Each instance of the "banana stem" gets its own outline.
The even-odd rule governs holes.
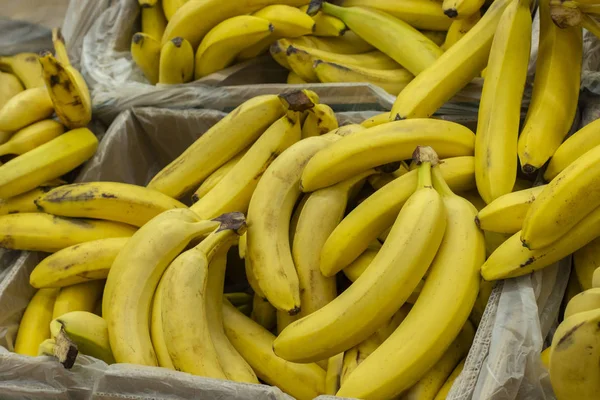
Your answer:
[[[438,166],[433,168],[432,175],[433,185],[436,190],[442,196],[455,196],[451,189],[446,182],[444,178],[440,168]]]
[[[221,215],[213,220],[221,223],[218,229],[210,234],[200,243],[193,249],[200,251],[205,254],[209,261],[217,251],[224,245],[229,244],[245,232],[246,228],[246,222],[243,214],[239,212],[233,212]]]
[[[431,188],[432,186],[431,168],[437,165],[439,161],[437,154],[430,146],[418,146],[413,153],[413,159],[418,166],[418,178],[417,189],[422,188]]]

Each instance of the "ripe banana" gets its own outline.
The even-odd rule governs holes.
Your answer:
[[[482,12],[478,11],[464,19],[457,19],[453,21],[449,28],[444,42],[441,46],[442,50],[447,50],[462,38],[481,18],[481,13]]]
[[[246,305],[250,305],[251,304],[253,300],[253,296],[245,292],[232,292],[228,293],[223,294],[231,303],[237,307],[240,306]],[[214,265],[221,265],[218,263]]]
[[[291,324],[278,336],[273,345],[275,353],[282,358],[292,361],[307,362],[324,359],[353,347],[371,335],[400,308],[413,291],[427,270],[442,240],[446,224],[444,207],[440,195],[432,188],[431,177],[431,169],[438,161],[434,151],[429,147],[418,147],[415,151],[415,157],[421,164],[418,170],[417,190],[410,198],[400,212],[389,235],[389,239],[382,247],[373,261],[361,277],[339,296],[321,309]],[[403,260],[403,268],[397,268],[397,260]]]
[[[327,37],[305,36],[289,39],[293,45],[300,45],[334,53],[343,54],[359,54],[374,50],[376,49],[355,33],[351,31],[346,31],[343,36],[337,37]]]
[[[104,319],[90,312],[82,311],[73,311],[54,319],[50,324],[51,337],[56,340],[61,334],[65,334],[68,338],[76,344],[79,352],[99,359],[109,364],[115,363],[115,361],[110,347],[107,324]]]
[[[162,0],[162,5],[166,20],[169,21],[178,10],[180,8],[189,0]],[[162,38],[159,38],[159,42],[160,40]]]
[[[118,254],[110,269],[104,290],[102,312],[107,322],[112,350],[117,362],[124,362],[154,366],[158,364],[151,342],[149,328],[149,318],[153,295],[163,273],[170,263],[186,246],[194,238],[204,235],[218,227],[218,221],[201,221],[190,209],[175,209],[166,211],[151,220],[135,233]],[[124,286],[122,282],[130,282]]]
[[[53,312],[52,318],[55,319],[67,313],[74,311],[80,311],[93,312],[97,301],[101,298],[104,286],[104,280],[93,280],[95,281],[86,282],[73,285],[62,288],[55,302]]]
[[[38,290],[30,301],[20,322],[16,338],[14,351],[18,354],[34,356],[38,354],[39,345],[45,340],[50,338],[50,333],[49,324],[52,319],[52,315],[54,304],[60,289],[48,288],[50,289],[42,289]]]
[[[299,75],[292,71],[291,70],[288,74],[288,76],[286,82],[288,85],[299,84],[306,84],[307,82],[299,76]]]
[[[564,313],[564,319],[566,320],[571,316],[579,313],[593,310],[600,309],[600,288],[591,288],[580,293],[573,297],[568,303]]]
[[[192,200],[194,203],[209,193],[233,168],[241,158],[245,155],[249,148],[246,148],[240,152],[216,170],[209,176],[205,179],[192,196]]]
[[[93,218],[121,222],[140,227],[164,211],[175,208],[187,208],[184,204],[157,191],[136,185],[116,182],[87,182],[60,186],[41,196],[35,203],[40,211],[59,216]]]
[[[326,372],[318,365],[314,363],[306,364],[300,364],[287,361],[277,356],[273,351],[273,343],[275,336],[237,310],[228,301],[224,301],[223,308],[223,319],[225,331],[231,343],[254,370],[259,378],[269,384],[277,386],[283,391],[300,400],[309,400],[325,393],[325,382]]]
[[[368,128],[374,127],[383,124],[390,122],[390,113],[388,112],[383,112],[385,113],[378,114],[372,117],[361,122],[361,126]]]
[[[347,28],[344,22],[338,18],[324,13],[319,11],[311,16],[315,24],[313,35],[320,37],[334,37],[343,36],[347,30]],[[308,5],[304,5],[306,6],[299,7],[299,10],[304,13],[307,13],[308,9]]]
[[[474,14],[478,13],[481,8],[484,4],[486,0],[444,0],[442,6],[444,14],[450,18],[464,19],[468,18]]]
[[[501,16],[504,10],[512,0],[495,0],[478,23],[458,42],[444,52],[425,72],[420,74],[408,84],[406,88],[398,95],[391,112],[391,120],[410,118],[424,118],[432,116],[440,107],[475,77],[479,76],[480,72],[487,64],[493,38]]]
[[[550,365],[550,359],[551,351],[551,347],[547,347],[544,351],[541,352],[540,357],[543,366],[547,369],[549,369]],[[441,399],[437,399],[437,398],[433,400],[443,400],[443,398]]]
[[[277,314],[276,310],[267,300],[262,298],[255,293],[253,299],[253,304],[251,318],[260,325],[267,330],[271,330],[276,327],[277,319],[276,321]]]
[[[444,14],[439,1],[425,0],[404,0],[400,2],[392,2],[388,0],[339,0],[335,4],[345,7],[369,7],[389,14],[401,20],[418,29],[422,29],[438,31],[448,31],[452,21]]]
[[[302,190],[306,192],[329,186],[356,175],[369,169],[410,158],[412,150],[418,145],[432,146],[441,158],[472,155],[475,141],[474,134],[468,128],[452,122],[440,120],[419,119],[410,121],[398,121],[365,130],[358,134],[343,139],[332,146],[316,154],[307,164],[302,175],[301,186]]]
[[[391,226],[391,222],[395,219],[407,200],[413,193],[417,184],[417,171],[412,171],[396,179],[377,191],[349,213],[332,233],[323,247],[321,255],[321,271],[326,277],[334,274],[349,265],[384,231]],[[446,159],[438,166],[451,189],[457,191],[463,191],[474,187],[474,162],[473,157],[459,157]]]
[[[247,152],[213,189],[189,208],[204,219],[211,219],[224,213],[237,211],[246,213],[253,194],[263,174],[274,160],[286,149],[301,139],[301,131],[298,112],[290,112],[272,124],[258,139]]]
[[[260,180],[251,199],[248,212],[247,255],[260,288],[271,304],[276,308],[294,315],[300,312],[300,302],[299,283],[292,257],[289,239],[289,224],[294,206],[301,193],[298,184],[305,165],[316,152],[330,145],[341,137],[335,134],[328,134],[317,137],[307,138],[291,146],[278,157],[267,169]]]
[[[269,126],[284,114],[284,110],[278,96],[272,95],[265,95],[255,97],[245,102],[226,116],[212,127],[190,146],[176,159],[168,165],[155,176],[147,186],[174,198],[178,198],[195,187],[213,172],[255,141],[263,132]]]
[[[446,400],[449,393],[456,380],[462,372],[465,364],[464,358],[456,367],[438,392],[436,396],[433,400]]]
[[[0,199],[0,215],[19,213],[29,213],[38,211],[34,201],[54,187],[59,186],[65,182],[57,179],[52,181],[47,182],[32,190],[16,196],[5,199]]]
[[[380,11],[368,8],[358,7],[342,8],[329,3],[322,3],[323,12],[333,15],[341,19],[353,31],[369,43],[389,56],[413,74],[417,75],[430,66],[443,52],[437,45],[417,30],[405,22]],[[386,34],[382,35],[383,30]]]
[[[152,305],[150,319],[150,332],[152,344],[157,357],[158,366],[172,370],[176,370],[167,347],[163,326],[162,313],[163,286],[165,281],[161,280],[158,285],[152,301]]]
[[[141,7],[141,27],[143,33],[159,41],[162,39],[167,23],[163,8],[160,4],[156,4],[152,5],[145,5]]]
[[[353,261],[347,266],[343,270],[343,272],[350,281],[355,282],[358,278],[363,273],[373,260],[381,248],[381,244],[376,240],[377,245],[372,244],[365,250]]]
[[[14,132],[24,128],[33,123],[50,117],[54,111],[53,104],[47,89],[44,87],[34,87],[36,88],[27,89],[17,94],[7,101],[0,110],[0,131]]]
[[[293,322],[299,319],[299,314],[291,316],[287,312],[279,310],[277,310],[276,315],[276,331],[277,335],[278,335],[288,326]]]
[[[159,69],[161,48],[160,41],[144,33],[137,33],[133,35],[130,49],[133,60],[143,73],[147,80],[154,85],[159,82]]]
[[[117,255],[129,239],[127,236],[120,238],[114,238],[94,240],[62,249],[44,259],[35,267],[30,276],[30,283],[34,288],[63,287],[106,278],[113,262]]]
[[[369,183],[375,190],[379,190],[384,186],[391,182],[395,179],[409,172],[409,168],[405,162],[401,162],[400,168],[394,172],[386,174],[374,175],[368,178]]]
[[[0,110],[6,102],[16,95],[24,90],[23,86],[15,74],[0,72]]]
[[[401,92],[414,77],[410,72],[403,68],[388,70],[382,70],[325,62],[319,60],[315,62],[313,70],[320,82],[325,83],[352,82],[364,82],[373,84],[381,87],[389,93],[395,95]]]
[[[159,65],[159,76],[158,83],[167,84],[180,84],[192,81],[194,76],[194,52],[192,47],[188,41],[180,37],[176,37],[162,46],[160,54]]]
[[[441,47],[444,43],[448,32],[444,31],[422,30],[420,30],[420,32],[441,48]],[[442,50],[444,50],[443,47]]]
[[[544,0],[539,3],[538,11],[540,18],[539,49],[531,100],[524,126],[521,133],[518,144],[518,151],[521,167],[525,173],[531,173],[540,168],[552,157],[571,127],[577,110],[578,99],[580,87],[580,76],[582,57],[582,31],[580,27],[559,28],[551,21],[549,0]]]
[[[446,211],[446,232],[428,273],[424,286],[409,314],[396,331],[350,376],[338,395],[348,397],[371,398],[387,398],[413,387],[409,392],[415,394],[421,390],[430,390],[433,397],[456,365],[469,349],[471,343],[450,345],[463,326],[464,332],[470,330],[471,341],[474,333],[468,319],[478,294],[480,281],[479,270],[485,259],[485,243],[483,235],[474,222],[476,210],[468,201],[454,194],[445,182],[441,170],[433,168],[433,185],[441,195]],[[427,384],[427,376],[441,364],[437,360],[446,358],[448,346],[466,345],[461,352],[450,357],[454,362],[433,387]]]
[[[0,146],[0,156],[8,154],[12,154],[21,155],[42,145],[64,133],[64,126],[61,124],[53,120],[44,120],[32,124],[18,131],[5,143]]]
[[[592,283],[594,271],[600,266],[600,259],[599,255],[600,247],[600,239],[594,239],[593,241],[576,251],[573,255],[573,271],[576,275],[582,290],[587,290],[592,288]]]
[[[341,353],[329,358],[327,363],[325,385],[325,393],[328,395],[334,396],[337,391],[339,390],[343,367],[344,353]]]
[[[8,57],[0,57],[0,70],[10,72],[18,77],[21,82],[26,89],[36,88],[38,87],[43,88],[46,86],[42,76],[42,69],[38,59],[38,55],[34,53],[21,53],[16,55]]]
[[[21,250],[54,252],[70,246],[89,241],[114,237],[129,237],[135,232],[135,228],[127,225],[114,222],[85,219],[62,218],[43,213],[24,213],[0,216],[0,247]]]
[[[302,126],[302,139],[309,137],[322,135],[334,130],[339,127],[337,119],[333,110],[327,104],[317,104],[311,109],[307,110],[307,116]]]
[[[539,186],[502,195],[484,207],[476,216],[476,222],[481,229],[487,231],[513,234],[521,230],[525,216],[531,205],[545,188],[545,185]]]

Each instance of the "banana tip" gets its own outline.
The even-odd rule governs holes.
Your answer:
[[[522,166],[522,172],[528,175],[530,175],[536,172],[538,168],[529,164],[524,164],[526,165]]]
[[[521,238],[522,246],[528,249],[528,250],[530,249],[530,245],[527,242],[527,241]]]
[[[444,10],[444,14],[450,18],[456,18],[458,15],[458,13],[456,9],[452,8],[450,9],[446,9]]]
[[[475,223],[480,230],[481,228],[480,224],[480,220],[477,215],[475,218]]]
[[[299,306],[295,306],[290,310],[289,309],[288,313],[291,317],[292,316],[299,314],[301,310],[301,307]]]

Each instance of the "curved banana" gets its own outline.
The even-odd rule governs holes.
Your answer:
[[[0,72],[0,110],[6,102],[16,95],[24,90],[23,86],[19,80],[15,75],[10,73]]]
[[[150,320],[150,332],[152,344],[157,357],[158,366],[169,369],[176,370],[168,350],[165,338],[162,315],[162,301],[163,297],[162,295],[164,282],[162,278],[158,285],[152,301],[152,304]]]
[[[319,81],[323,83],[352,82],[362,82],[371,83],[382,88],[391,94],[396,95],[415,77],[404,68],[389,70],[382,70],[325,62],[319,60],[315,62],[313,69]]]
[[[381,248],[381,244],[377,241],[373,243],[378,243],[378,245],[371,245],[365,250],[353,261],[347,266],[343,270],[343,272],[350,281],[355,282],[358,278],[366,269],[371,263]]]
[[[127,236],[120,238],[114,238],[94,240],[64,248],[45,258],[35,267],[31,273],[29,282],[34,288],[56,287],[63,287],[106,278],[114,260],[129,239]]]
[[[476,217],[476,222],[481,229],[487,231],[513,234],[521,230],[525,216],[531,205],[545,188],[545,184],[532,188],[518,191],[506,194],[499,197],[480,210]]]
[[[327,104],[317,104],[312,108],[307,111],[307,116],[302,126],[302,139],[309,137],[322,135],[334,130],[339,127],[337,119],[333,110]]]
[[[147,186],[174,198],[178,198],[195,187],[213,172],[255,141],[269,126],[284,114],[284,109],[277,95],[264,95],[255,97],[245,102],[214,125],[190,146],[176,159],[160,171]]]
[[[49,324],[52,319],[52,315],[54,304],[60,289],[49,288],[47,289],[41,289],[37,291],[29,302],[21,319],[17,333],[14,350],[18,354],[36,356],[40,345],[43,341],[50,338],[50,333]]]
[[[299,319],[299,314],[294,315],[292,316],[287,313],[287,312],[279,310],[277,310],[276,313],[276,332],[278,336],[287,326],[288,326],[293,322]]]
[[[440,358],[445,359],[444,352],[452,342],[466,322],[465,331],[470,330],[471,341],[474,333],[468,319],[478,294],[480,281],[479,270],[485,259],[485,243],[483,235],[474,222],[476,210],[468,201],[454,194],[445,182],[441,171],[434,167],[433,176],[433,185],[441,195],[446,211],[446,232],[428,273],[424,286],[409,314],[399,327],[375,352],[350,375],[340,391],[339,396],[366,398],[387,398],[413,387],[409,392],[423,390],[428,372]],[[425,385],[435,395],[453,369],[470,348],[470,344],[459,354],[450,357],[454,363],[440,380],[435,388]]]
[[[42,69],[40,64],[38,55],[34,53],[20,53],[15,55],[7,57],[0,57],[0,69],[4,71],[10,72],[18,77],[26,89],[29,89],[38,87],[43,88],[46,86],[42,76]]]
[[[302,190],[306,192],[329,186],[356,175],[369,169],[410,158],[415,146],[431,146],[441,158],[472,155],[475,141],[474,134],[467,128],[456,123],[441,120],[419,119],[408,121],[397,121],[365,130],[360,133],[343,139],[332,146],[316,154],[307,164],[302,175],[301,186]]]
[[[241,158],[245,155],[249,148],[243,150],[220,167],[207,177],[197,189],[192,196],[192,200],[194,203],[210,192],[233,168]]]
[[[444,52],[437,45],[417,30],[405,22],[389,15],[369,8],[357,7],[344,8],[325,2],[321,5],[323,12],[333,15],[341,19],[353,31],[365,40],[389,56],[413,74],[417,75],[434,63]],[[386,32],[383,36],[382,31]]]
[[[452,372],[446,381],[443,385],[438,392],[436,396],[433,400],[445,400],[447,397],[454,383],[462,372],[465,364],[464,358],[456,367]]]
[[[538,11],[540,18],[539,49],[532,95],[525,122],[518,143],[518,151],[521,167],[525,173],[531,173],[540,168],[550,159],[558,148],[570,129],[576,114],[580,87],[580,76],[582,57],[582,30],[579,26],[562,29],[554,24],[550,15],[550,0],[539,1]]]
[[[391,120],[410,118],[424,118],[432,116],[442,105],[457,93],[474,78],[480,75],[481,71],[487,64],[493,38],[504,10],[512,0],[495,0],[477,24],[458,42],[448,49],[423,73],[417,75],[398,96],[392,109]]]
[[[0,199],[0,215],[19,213],[29,213],[38,211],[34,201],[54,187],[59,186],[65,183],[64,181],[57,179],[44,183],[36,188],[22,194],[12,197],[4,199]]]
[[[267,169],[260,180],[251,199],[248,212],[247,256],[250,260],[254,274],[265,296],[274,307],[293,315],[300,312],[300,291],[298,278],[292,258],[289,239],[289,225],[294,205],[301,194],[298,184],[306,162],[318,151],[330,145],[341,137],[335,134],[328,134],[317,137],[307,138],[293,145],[283,152]]]
[[[36,205],[40,211],[60,216],[91,218],[121,222],[140,227],[164,211],[175,208],[187,208],[184,204],[160,192],[137,185],[115,182],[87,182],[60,186],[53,189],[36,200]]]
[[[374,50],[376,49],[355,33],[351,31],[346,31],[343,36],[337,37],[327,37],[305,36],[296,38],[288,39],[293,45],[300,45],[334,53],[343,54],[359,54]]]
[[[42,145],[64,133],[64,126],[61,124],[53,120],[44,120],[32,124],[18,131],[5,143],[0,146],[0,156],[8,154],[12,154],[21,155]]]
[[[66,334],[68,338],[76,344],[79,352],[99,359],[109,364],[115,363],[109,341],[107,325],[106,321],[102,318],[90,312],[82,311],[73,311],[54,319],[50,324],[51,337],[56,340],[61,333]]]
[[[368,128],[374,127],[383,124],[390,122],[390,113],[388,112],[383,112],[385,113],[378,114],[361,122],[361,126]]]
[[[550,365],[550,357],[552,348],[551,347],[547,347],[544,351],[541,352],[540,357],[543,366],[547,369],[549,369]],[[446,398],[438,399],[437,398],[433,400],[442,400]]]
[[[457,19],[453,21],[448,30],[447,34],[443,43],[440,47],[444,50],[447,50],[462,38],[481,18],[481,13],[482,12],[478,11],[464,19]]]
[[[161,47],[160,41],[144,33],[137,33],[133,35],[130,49],[133,60],[143,73],[147,80],[154,85],[159,82],[159,71]]]
[[[180,84],[192,81],[194,76],[194,52],[192,47],[189,42],[180,37],[176,37],[162,46],[160,54],[159,65],[159,76],[158,83],[165,84]]]
[[[55,319],[67,313],[74,311],[80,311],[93,312],[97,302],[102,296],[104,285],[104,280],[93,280],[95,281],[86,282],[73,285],[62,288],[55,302],[53,312],[52,318]]]
[[[287,52],[287,47],[283,47],[283,44],[281,40],[276,40],[269,48],[269,52],[271,56],[278,64],[287,69],[293,72],[290,65],[288,61]],[[301,76],[300,78],[304,80]]]
[[[341,353],[329,358],[327,363],[325,385],[325,393],[328,395],[334,396],[337,391],[339,390],[342,374],[344,357],[344,353]]]
[[[102,313],[108,324],[111,345],[116,361],[153,366],[158,365],[155,352],[152,346],[149,328],[149,318],[153,296],[162,274],[171,262],[187,245],[192,239],[206,234],[217,228],[219,223],[215,221],[200,221],[196,214],[188,209],[174,209],[165,212],[152,219],[135,233],[118,254],[110,269],[107,279],[103,297]],[[122,284],[129,281],[128,285]]]
[[[163,8],[160,4],[155,4],[153,5],[145,5],[141,7],[141,24],[142,32],[158,41],[162,40],[163,35],[167,24],[167,20],[164,13]]]
[[[444,43],[448,32],[444,31],[424,30],[420,30],[420,32],[441,48],[445,50],[441,47]]]
[[[17,94],[9,99],[0,110],[0,131],[15,132],[33,123],[50,117],[54,111],[53,103],[48,90],[44,87],[34,87],[36,88],[27,89]]]
[[[306,84],[307,82],[299,76],[299,75],[292,71],[290,71],[287,78],[286,83],[290,85],[295,84]]]
[[[312,35],[319,37],[336,37],[343,36],[348,29],[345,23],[340,19],[334,16],[326,14],[321,11],[319,11],[314,14],[311,17],[315,23],[315,27]],[[306,6],[299,7],[299,10],[305,13],[308,11],[308,5],[304,5]]]
[[[572,274],[574,272],[583,291],[592,288],[593,275],[595,271],[600,265],[600,239],[594,239],[594,240],[575,252],[573,255],[573,267]]]
[[[239,211],[245,213],[248,209],[253,194],[263,174],[277,157],[289,147],[300,140],[301,136],[299,113],[291,112],[272,124],[249,149],[246,153],[213,189],[191,206],[190,209],[204,219],[210,219],[227,212]]]
[[[392,225],[394,220],[403,207],[408,198],[412,195],[417,184],[417,171],[412,171],[391,182],[373,194],[349,213],[332,233],[323,247],[321,255],[321,272],[328,277],[349,265],[384,231]],[[473,157],[457,157],[444,160],[438,167],[452,190],[463,191],[474,187],[474,164]]]
[[[444,207],[440,195],[432,188],[431,177],[431,169],[438,161],[434,151],[429,147],[418,147],[415,151],[415,157],[421,164],[418,170],[418,180],[415,191],[400,212],[386,241],[373,261],[361,277],[333,301],[315,312],[291,324],[278,336],[273,345],[275,353],[279,356],[290,361],[305,362],[325,359],[356,345],[371,335],[404,304],[427,270],[442,240],[446,224]],[[397,268],[397,260],[403,260],[403,268]]]
[[[444,14],[449,18],[466,19],[479,12],[481,8],[484,4],[486,0],[444,0],[442,6]]]
[[[224,293],[223,296],[228,299],[231,303],[237,307],[245,305],[250,305],[253,300],[253,295],[249,294],[245,292],[231,292],[227,293]],[[220,265],[221,260],[215,265]]]
[[[277,312],[275,308],[265,299],[261,297],[255,293],[253,299],[253,304],[251,318],[260,325],[267,330],[271,330],[276,327],[277,319]]]
[[[277,386],[283,391],[300,400],[310,400],[325,393],[325,382],[326,372],[316,363],[304,364],[289,362],[277,356],[273,351],[274,335],[234,308],[228,301],[224,301],[223,308],[223,319],[225,331],[231,343],[254,370],[259,378],[269,384]]]
[[[600,288],[591,288],[580,293],[573,297],[568,303],[564,313],[564,319],[566,320],[571,316],[579,313],[593,310],[600,309]]]
[[[189,0],[162,0],[162,6],[165,17],[168,22],[178,10],[180,8]],[[159,40],[161,39],[160,37]]]

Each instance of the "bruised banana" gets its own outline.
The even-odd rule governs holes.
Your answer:
[[[572,272],[576,275],[580,285],[583,290],[587,290],[592,288],[593,276],[594,272],[600,265],[600,239],[594,239],[594,240],[580,249],[573,254],[573,268]]]
[[[86,311],[92,313],[97,302],[102,296],[105,281],[99,280],[94,281],[86,282],[77,284],[62,288],[55,302],[52,319],[55,319],[63,315],[73,311]]]
[[[53,120],[44,120],[32,124],[14,133],[8,141],[0,146],[0,156],[10,154],[21,155],[38,147],[41,145],[46,143],[64,133],[64,126],[61,124]]]
[[[194,52],[192,47],[188,41],[180,37],[176,37],[162,46],[160,54],[159,65],[159,74],[158,83],[165,84],[180,84],[190,82],[194,76]]]
[[[14,75],[10,73],[0,72],[0,110],[6,102],[16,95],[24,90],[22,85],[18,78]]]
[[[49,324],[52,319],[52,315],[54,304],[60,289],[48,288],[38,290],[29,302],[21,319],[17,333],[14,349],[15,353],[24,355],[35,356],[38,354],[38,348],[43,341],[50,338],[50,333]]]
[[[38,55],[34,53],[20,53],[15,55],[7,57],[0,57],[0,70],[10,72],[16,76],[22,83],[26,89],[36,88],[38,87],[43,88],[46,86],[42,76],[42,69],[40,64]]]
[[[311,109],[307,110],[307,116],[302,126],[302,130],[301,135],[303,139],[314,136],[320,136],[336,129],[339,127],[337,119],[333,110],[327,104],[317,104]]]
[[[53,103],[48,90],[44,87],[34,87],[36,88],[27,89],[17,94],[9,99],[0,110],[0,131],[15,132],[28,126],[36,122],[50,117],[54,111]]]
[[[198,201],[212,190],[233,168],[241,158],[245,155],[249,148],[243,150],[220,167],[216,170],[209,176],[205,179],[192,196],[192,200],[194,203]]]
[[[148,81],[154,85],[159,82],[159,71],[161,47],[160,41],[144,33],[137,33],[133,35],[130,49],[133,60],[141,70]]]
[[[60,216],[91,218],[121,222],[140,227],[156,216],[164,211],[175,208],[187,208],[184,204],[160,192],[137,185],[115,182],[87,182],[60,186],[41,196],[35,203],[40,211]]]
[[[148,4],[141,7],[141,24],[142,32],[156,40],[161,41],[167,24],[166,18],[164,14],[163,8],[160,4],[148,5]]]
[[[36,188],[22,194],[12,197],[4,199],[0,199],[0,215],[37,212],[38,210],[34,201],[55,187],[65,183],[65,182],[57,179],[45,183]]]

